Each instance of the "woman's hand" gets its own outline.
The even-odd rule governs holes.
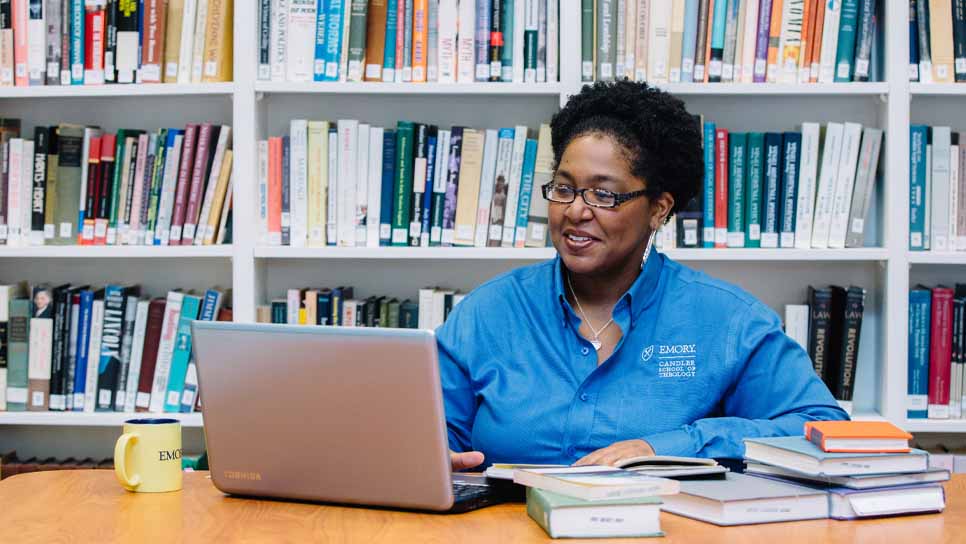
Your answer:
[[[454,452],[450,449],[450,454],[452,469],[454,471],[459,471],[475,467],[483,463],[484,459],[484,455],[480,452],[476,451],[464,452]]]
[[[604,448],[596,450],[578,460],[574,465],[576,466],[585,465],[601,465],[616,466],[620,461],[641,456],[652,456],[656,454],[653,449],[646,441],[639,439],[634,439],[616,442]]]

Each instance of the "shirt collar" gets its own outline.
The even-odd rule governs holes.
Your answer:
[[[666,257],[656,250],[652,250],[641,272],[626,293],[620,299],[628,299],[631,311],[631,316],[635,318],[654,301],[657,295],[657,290]],[[552,284],[560,313],[559,317],[565,323],[569,315],[575,315],[566,297],[562,261],[558,253],[554,260]]]

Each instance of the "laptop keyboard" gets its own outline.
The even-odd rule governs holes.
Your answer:
[[[489,486],[457,482],[452,483],[454,498],[456,502],[471,500],[493,493]]]

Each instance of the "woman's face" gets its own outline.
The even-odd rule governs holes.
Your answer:
[[[674,204],[668,192],[655,199],[644,196],[625,201],[615,208],[597,208],[587,205],[579,195],[571,204],[549,202],[549,222],[552,242],[568,269],[578,274],[601,274],[622,270],[630,259],[639,260],[653,228],[658,228],[661,220]],[[554,178],[555,183],[572,186],[578,189],[589,188],[604,189],[617,193],[638,191],[647,188],[646,181],[632,174],[625,150],[610,135],[588,134],[573,139],[563,153]]]

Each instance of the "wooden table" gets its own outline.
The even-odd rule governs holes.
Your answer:
[[[90,470],[30,473],[15,476],[0,483],[0,543],[124,542],[139,543],[211,542],[221,544],[236,542],[368,542],[511,543],[549,540],[541,528],[529,519],[522,504],[506,504],[457,515],[436,515],[322,505],[230,498],[218,491],[207,478],[207,473],[185,473],[184,491],[161,494],[137,494],[126,492],[118,485],[112,471]],[[958,475],[947,486],[947,511],[940,514],[845,522],[826,520],[722,528],[662,512],[661,522],[666,538],[651,542],[691,542],[792,544],[796,542],[896,542],[949,543],[966,541],[966,476]],[[611,542],[629,542],[626,538]]]

